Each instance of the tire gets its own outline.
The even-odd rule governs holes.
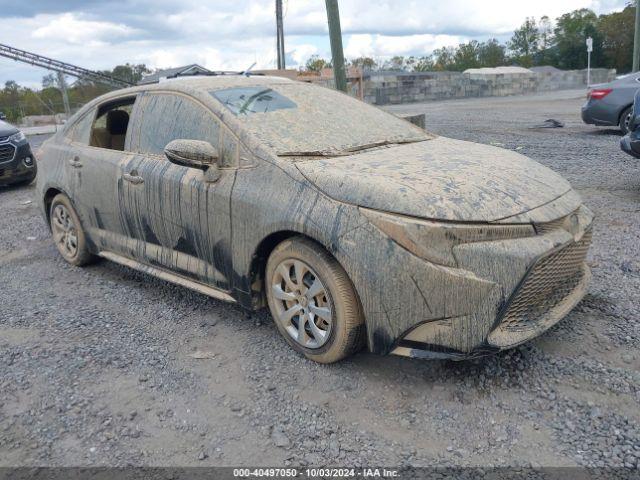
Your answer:
[[[275,248],[268,260],[266,270],[266,294],[270,310],[278,329],[288,343],[296,350],[315,362],[327,364],[339,361],[357,352],[364,346],[365,332],[364,317],[360,301],[353,285],[345,271],[327,251],[311,240],[301,237],[295,237],[284,241]],[[303,318],[303,332],[299,327]],[[297,278],[301,271],[302,282]]]
[[[50,226],[53,236],[55,245],[63,259],[74,266],[83,266],[95,261],[96,257],[90,253],[87,247],[86,236],[82,228],[79,218],[68,197],[63,194],[58,194],[53,198],[49,213]]]
[[[623,111],[620,117],[619,128],[623,135],[626,135],[629,131],[628,127],[631,116],[633,109],[632,105]]]

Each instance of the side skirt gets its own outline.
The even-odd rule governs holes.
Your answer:
[[[204,284],[196,282],[165,270],[143,264],[139,262],[108,251],[101,251],[98,255],[106,259],[127,267],[143,272],[158,278],[193,290],[216,299],[232,303],[236,303],[236,301],[232,296],[225,292]]]

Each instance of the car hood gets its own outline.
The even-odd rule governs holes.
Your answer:
[[[8,136],[18,132],[18,129],[14,126],[6,122],[0,120],[0,138]]]
[[[457,221],[491,222],[512,221],[517,223],[550,221],[567,214],[579,207],[581,200],[566,180],[549,169],[518,153],[490,146],[440,137],[432,140],[371,150],[353,155],[295,162],[299,171],[322,191],[336,200],[372,209],[430,219]]]

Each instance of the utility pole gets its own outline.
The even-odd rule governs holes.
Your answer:
[[[329,31],[332,55],[332,60],[336,89],[347,92],[347,83],[344,57],[339,13],[338,0],[326,0],[326,5]]]
[[[636,0],[635,25],[634,45],[633,54],[633,66],[632,68],[633,72],[637,72],[640,68],[639,69],[640,51],[640,0]]]
[[[276,16],[277,38],[277,66],[278,70],[283,70],[286,68],[285,57],[284,36],[283,25],[283,15],[282,0],[276,0]]]
[[[59,87],[61,91],[65,113],[67,120],[70,118],[71,114],[70,106],[68,96],[64,74],[61,72],[57,72]]]
[[[591,84],[590,82],[591,76],[591,55],[593,51],[593,38],[589,36],[586,40],[588,58],[587,69],[587,88],[589,88]]]

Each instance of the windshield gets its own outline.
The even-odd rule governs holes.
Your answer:
[[[298,108],[295,103],[272,89],[258,86],[258,87],[231,88],[211,92],[215,97],[237,116],[244,116],[256,113],[265,113],[282,109],[289,109]]]
[[[240,122],[260,140],[272,148],[281,156],[334,156],[376,146],[430,140],[431,136],[422,130],[401,119],[353,98],[330,89],[302,83],[283,84],[266,86],[236,87],[209,92],[237,117]]]

